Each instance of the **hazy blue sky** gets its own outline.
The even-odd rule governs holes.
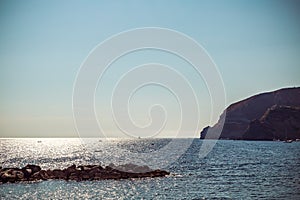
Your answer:
[[[95,46],[110,36],[129,29],[144,27],[161,27],[177,30],[193,38],[205,48],[218,66],[224,82],[227,96],[227,105],[259,92],[272,90],[289,86],[300,86],[300,5],[299,1],[274,0],[232,1],[120,1],[29,1],[1,0],[0,5],[0,88],[1,95],[0,106],[0,136],[4,137],[15,136],[77,136],[72,119],[72,90],[77,71],[85,58]],[[128,66],[156,60],[168,62],[169,55],[156,55],[158,52],[144,52],[123,60],[111,73],[117,75],[121,65]],[[192,72],[175,58],[170,58],[169,64],[173,64],[190,78],[195,85],[199,84],[199,91],[206,87],[202,80],[194,77]],[[137,95],[137,110],[136,117],[143,125],[148,119],[139,112],[147,102],[147,88],[143,95]],[[208,96],[200,92],[196,95],[202,100],[199,108],[205,108]],[[153,98],[160,97],[164,93],[158,87],[150,92]],[[201,126],[208,125],[209,121],[204,110],[201,120]],[[104,94],[97,93],[97,106],[101,111],[101,98]],[[170,98],[167,102],[171,106],[174,99]],[[175,112],[170,116],[176,115],[176,108],[169,107]],[[175,118],[172,123],[177,124]],[[106,121],[108,128],[110,122]]]

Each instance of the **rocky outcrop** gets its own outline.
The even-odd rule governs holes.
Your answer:
[[[297,108],[300,107],[300,87],[296,88],[286,88],[271,92],[259,94],[233,104],[226,109],[220,117],[220,121],[212,127],[207,127],[202,130],[201,135],[201,139],[240,139],[265,140],[282,139],[282,134],[284,134],[286,138],[294,139],[295,138],[300,138],[299,132],[296,130],[300,122],[296,119],[298,115],[293,115],[292,123],[288,123],[289,118],[288,117],[289,113],[298,112]],[[277,114],[277,119],[273,118],[271,120],[270,116],[274,116],[275,111],[277,111],[281,114]],[[222,135],[217,135],[218,131],[220,131]],[[222,119],[224,121],[224,125],[222,128]],[[266,116],[270,117],[266,121]],[[286,109],[287,106],[291,109]],[[269,115],[271,110],[272,110],[271,115]],[[294,128],[291,128],[292,124]]]
[[[89,165],[79,166],[73,165],[68,167],[64,169],[42,170],[40,166],[34,165],[28,165],[22,168],[0,168],[0,183],[9,183],[29,181],[47,180],[52,179],[72,180],[76,181],[91,180],[117,179],[141,178],[150,177],[162,177],[170,174],[169,172],[161,170],[153,170],[146,166],[139,166],[132,164],[128,164],[117,166],[112,164],[108,166],[104,167],[97,165]]]
[[[258,120],[255,120],[250,123],[248,128],[244,134],[242,139],[251,140],[295,140],[300,138],[300,107],[280,106],[276,105],[267,110],[265,114]]]

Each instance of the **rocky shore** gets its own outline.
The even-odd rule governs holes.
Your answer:
[[[123,179],[135,178],[156,177],[163,177],[170,174],[169,172],[157,169],[158,170],[154,170],[146,166],[140,166],[132,164],[128,164],[116,166],[112,164],[108,165],[110,166],[103,167],[99,165],[86,165],[80,166],[72,165],[66,168],[62,169],[46,169],[48,170],[41,169],[41,167],[37,165],[33,165],[29,164],[22,168],[0,168],[0,183],[9,183],[31,181],[47,180],[52,179],[72,180],[76,181],[93,180],[116,179],[116,180]]]

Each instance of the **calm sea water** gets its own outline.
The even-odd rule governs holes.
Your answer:
[[[286,143],[281,142],[231,141],[218,141],[212,151],[204,158],[199,158],[199,150],[203,141],[195,139],[189,149],[177,160],[165,168],[172,173],[169,177],[125,180],[86,181],[82,182],[52,180],[32,183],[0,184],[0,199],[300,199],[300,142]],[[127,160],[126,156],[119,152],[120,148],[127,149],[131,151],[150,152],[161,148],[171,140],[165,139],[139,139],[133,140],[115,139],[107,140],[91,139],[88,143],[88,149],[77,139],[0,139],[0,161],[2,167],[23,166],[29,163],[34,163],[46,168],[62,168],[74,164],[101,164],[106,165],[112,162],[117,164],[131,162],[133,160]]]

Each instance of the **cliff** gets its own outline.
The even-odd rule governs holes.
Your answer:
[[[295,88],[287,88],[265,93],[259,94],[230,105],[223,113],[220,117],[220,120],[212,127],[207,127],[202,130],[200,139],[218,139],[216,135],[217,130],[221,128],[222,123],[221,122],[226,114],[224,125],[219,139],[243,139],[252,140],[295,139],[300,138],[299,126],[300,89],[299,87]]]
[[[272,108],[268,109],[264,115],[258,120],[252,121],[249,125],[249,127],[243,135],[243,139],[250,140],[283,140],[290,139],[294,140],[300,138],[300,107],[278,106],[273,106]]]

